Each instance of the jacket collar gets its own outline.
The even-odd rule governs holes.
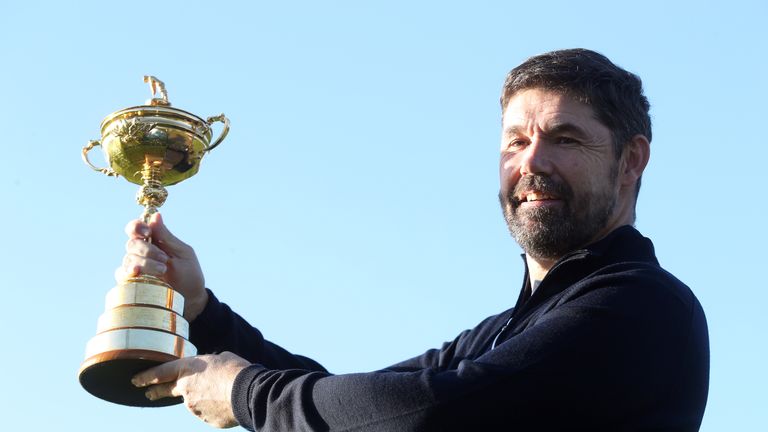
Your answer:
[[[588,255],[601,257],[606,255],[611,257],[612,260],[627,261],[638,261],[651,262],[658,265],[655,255],[655,251],[652,242],[633,227],[629,225],[625,225],[616,229],[603,238],[579,251]]]
[[[568,253],[556,261],[532,297],[531,292],[530,280],[525,254],[521,255],[525,264],[525,269],[523,283],[515,308],[516,312],[521,310],[524,305],[527,310],[534,303],[538,303],[570,286],[569,281],[575,281],[591,273],[597,268],[611,263],[633,261],[647,262],[658,265],[652,242],[633,227],[629,225],[624,225],[614,230],[601,239],[583,248]],[[533,297],[535,302],[527,301]],[[558,283],[558,281],[567,281],[564,283]]]

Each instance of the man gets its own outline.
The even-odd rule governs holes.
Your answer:
[[[216,427],[240,425],[254,430],[357,430],[390,431],[430,430],[698,430],[707,398],[709,358],[706,322],[701,306],[688,288],[658,265],[651,242],[632,227],[641,176],[649,158],[651,133],[648,105],[639,79],[595,52],[578,49],[553,52],[534,57],[509,72],[502,95],[502,130],[500,172],[500,202],[511,233],[524,250],[527,269],[519,299],[514,307],[489,318],[440,348],[373,373],[332,375],[310,359],[290,354],[265,339],[205,288],[203,276],[193,250],[172,235],[158,216],[148,224],[133,221],[127,229],[130,238],[124,263],[115,273],[118,279],[141,272],[161,276],[186,296],[191,338],[201,353],[218,353],[173,361],[137,375],[133,384],[146,388],[149,399],[181,395],[191,412]],[[151,233],[154,244],[142,241]]]

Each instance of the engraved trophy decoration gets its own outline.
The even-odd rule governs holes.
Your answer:
[[[130,406],[166,406],[183,402],[180,397],[151,401],[144,396],[144,390],[136,388],[129,382],[133,375],[148,368],[183,357],[196,355],[196,348],[188,341],[189,329],[187,321],[183,318],[184,302],[183,296],[162,280],[149,275],[138,275],[122,281],[107,293],[105,311],[98,319],[96,335],[87,343],[85,358],[79,370],[79,381],[88,392],[107,401]],[[204,154],[219,145],[229,132],[229,120],[222,114],[205,120],[185,111],[171,107],[163,82],[152,76],[145,76],[144,81],[150,84],[153,97],[144,105],[123,109],[107,116],[101,123],[101,141],[91,141],[82,150],[83,161],[93,169],[109,176],[122,176],[129,181],[141,186],[137,194],[137,202],[145,208],[141,218],[146,222],[166,200],[167,192],[164,186],[173,185],[196,174]],[[97,146],[101,146],[110,168],[98,168],[88,160],[88,152]],[[223,128],[218,138],[211,144],[212,132],[211,127],[214,122],[223,122]]]

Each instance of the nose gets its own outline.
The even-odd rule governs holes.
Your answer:
[[[551,148],[544,142],[540,139],[535,139],[519,154],[520,158],[520,175],[523,176],[533,174],[540,174],[549,175],[552,171]]]

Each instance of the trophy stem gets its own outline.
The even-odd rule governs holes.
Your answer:
[[[152,160],[147,157],[143,166],[142,175],[143,184],[138,191],[136,199],[139,204],[145,207],[141,217],[144,223],[148,223],[151,217],[166,200],[168,193],[161,181],[163,174],[162,161],[158,160]],[[167,286],[171,287],[159,278],[149,275],[138,275],[137,280],[148,283]],[[153,239],[149,236],[144,240],[151,244]]]
[[[162,160],[153,160],[146,158],[141,172],[143,183],[137,194],[137,202],[145,208],[141,217],[144,222],[148,222],[153,214],[157,212],[158,207],[162,206],[168,195],[166,188],[162,185],[163,169]],[[151,242],[150,237],[146,240]]]

